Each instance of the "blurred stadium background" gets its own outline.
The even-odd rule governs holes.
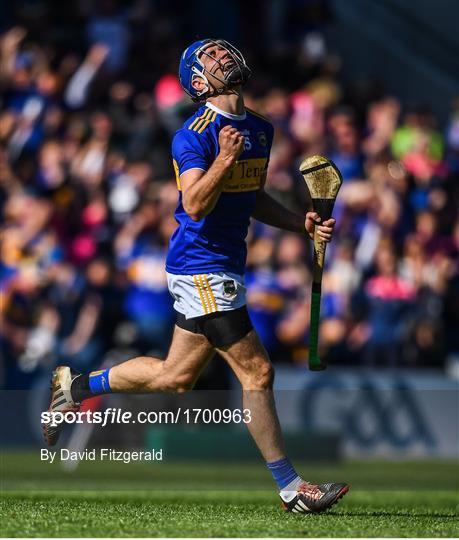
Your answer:
[[[336,205],[337,233],[327,252],[322,309],[321,355],[331,368],[322,375],[306,371],[309,320],[310,248],[303,238],[253,222],[250,231],[247,282],[250,314],[276,367],[279,411],[288,436],[290,452],[297,458],[458,458],[459,304],[459,75],[457,65],[459,4],[452,0],[407,2],[400,0],[274,0],[181,2],[177,0],[74,0],[70,1],[18,0],[0,3],[0,205],[1,227],[0,284],[2,298],[0,382],[3,449],[42,446],[38,416],[46,402],[51,370],[59,362],[85,371],[141,354],[166,355],[175,318],[163,271],[167,244],[176,224],[173,216],[177,195],[170,155],[170,139],[194,107],[181,91],[176,73],[180,52],[198,36],[224,37],[242,48],[254,75],[244,92],[247,105],[270,118],[276,129],[266,189],[289,206],[303,212],[309,203],[298,165],[305,153],[329,155],[342,171],[344,183]],[[169,457],[188,458],[198,446],[200,457],[248,459],[256,455],[242,430],[125,427],[89,431],[82,427],[71,444],[141,447],[163,445]],[[93,406],[169,409],[184,403],[202,407],[238,405],[237,386],[223,362],[216,358],[200,379],[195,397],[109,397]],[[4,487],[47,486],[35,451],[22,460],[11,454],[3,458]],[[444,470],[429,466],[411,469],[411,488],[422,485],[459,486],[454,461]],[[400,485],[403,467],[387,470],[378,463],[372,476],[357,467],[353,478],[379,478],[379,487]]]

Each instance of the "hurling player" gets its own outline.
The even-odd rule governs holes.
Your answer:
[[[230,366],[243,387],[243,406],[251,411],[249,430],[275,480],[285,510],[295,512],[318,512],[329,508],[348,491],[349,486],[343,483],[311,484],[300,477],[287,457],[273,398],[273,368],[248,315],[244,282],[246,255],[246,235],[251,218],[282,229],[312,236],[316,226],[321,239],[331,241],[334,219],[321,223],[317,213],[309,212],[305,216],[293,213],[271,198],[264,189],[274,128],[268,120],[244,106],[241,88],[250,76],[250,71],[241,53],[225,40],[206,39],[194,42],[181,55],[179,71],[181,85],[194,101],[203,103],[174,136],[172,154],[178,189],[178,203],[175,215],[178,226],[171,239],[166,265],[168,285],[177,315],[173,338],[166,360],[149,357],[138,357],[106,370],[81,375],[64,366],[57,367],[53,375],[50,411],[76,410],[85,398],[111,392],[183,392],[189,390],[217,351]],[[57,442],[61,426],[44,425],[46,441],[52,446]]]

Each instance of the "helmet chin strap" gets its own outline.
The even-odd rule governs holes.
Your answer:
[[[222,79],[216,76],[211,73],[211,75],[223,84],[223,86],[219,88],[215,88],[206,78],[206,84],[208,91],[202,93],[202,97],[208,98],[213,97],[227,93],[238,93],[234,90],[243,84],[243,77],[238,78],[236,81],[232,82],[230,78],[234,70],[229,73],[229,76]]]
[[[209,83],[210,90],[201,96],[206,99],[219,96],[224,95],[238,94],[237,88],[241,84],[226,84],[220,88],[215,88]]]

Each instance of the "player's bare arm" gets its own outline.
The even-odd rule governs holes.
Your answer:
[[[195,221],[199,221],[213,210],[222,190],[226,176],[243,150],[244,144],[244,138],[241,133],[231,126],[224,126],[219,134],[219,142],[220,150],[217,157],[207,172],[197,169],[190,169],[181,175],[181,181],[183,201],[184,208],[188,215]]]
[[[336,221],[332,218],[321,223],[319,215],[315,212],[307,212],[305,216],[293,212],[286,208],[267,193],[264,189],[260,189],[257,195],[257,199],[254,211],[252,217],[259,221],[278,228],[302,234],[307,232],[311,239],[313,239],[315,227],[321,239],[328,243],[331,239]]]

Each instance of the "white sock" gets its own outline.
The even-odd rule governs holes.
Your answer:
[[[299,476],[297,476],[297,477],[281,490],[280,493],[283,499],[287,502],[288,502],[293,499],[297,492],[297,490],[299,486],[303,481],[303,479]]]

